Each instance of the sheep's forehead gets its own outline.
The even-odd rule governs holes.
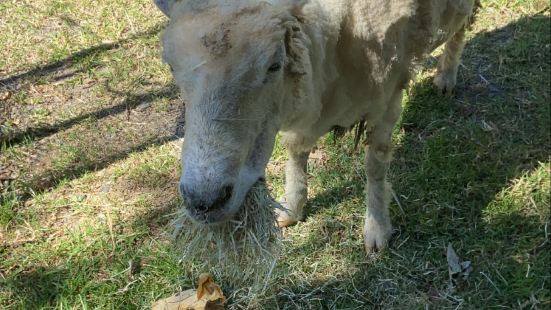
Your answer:
[[[190,56],[198,61],[213,61],[234,62],[245,57],[253,57],[264,50],[270,49],[279,38],[277,31],[278,20],[264,11],[252,10],[243,10],[233,14],[221,14],[214,11],[209,11],[199,14],[183,16],[172,22],[165,35],[165,46],[172,57],[181,57]]]

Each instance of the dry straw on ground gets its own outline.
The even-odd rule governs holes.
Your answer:
[[[217,225],[203,225],[193,222],[187,215],[183,208],[178,213],[174,225],[175,229],[174,234],[177,246],[183,251],[183,261],[192,262],[194,267],[194,272],[209,272],[213,274],[216,280],[220,282],[232,301],[239,303],[244,302],[249,303],[261,296],[266,290],[277,260],[280,248],[281,233],[276,222],[275,208],[282,208],[271,196],[264,182],[258,182],[251,190],[245,200],[244,204],[233,220]]]

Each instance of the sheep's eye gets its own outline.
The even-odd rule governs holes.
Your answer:
[[[279,71],[282,67],[283,66],[279,63],[275,63],[271,65],[268,70],[270,72],[275,72]]]
[[[174,72],[174,70],[172,66],[170,65],[169,64],[170,71],[173,72]]]

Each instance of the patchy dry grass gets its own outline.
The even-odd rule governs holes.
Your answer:
[[[363,154],[353,154],[351,138],[334,145],[331,135],[324,139],[309,164],[311,190],[306,222],[285,230],[284,252],[270,290],[261,304],[267,309],[354,309],[377,308],[404,309],[418,308],[467,309],[494,308],[542,309],[551,307],[550,234],[550,59],[550,15],[548,1],[487,0],[468,41],[455,98],[443,98],[435,94],[430,81],[435,67],[432,60],[407,91],[404,116],[395,133],[397,148],[390,176],[397,198],[390,211],[397,231],[388,252],[366,258],[361,239],[363,207]],[[179,139],[183,109],[167,69],[160,63],[159,33],[165,21],[150,1],[92,1],[57,0],[51,1],[0,1],[0,151],[0,308],[15,309],[147,308],[152,301],[193,285],[192,266],[179,260],[167,235],[169,216],[180,203],[177,194]],[[471,260],[475,269],[466,281],[450,284],[445,254],[450,242],[463,260]],[[278,145],[269,166],[271,187],[276,196],[282,193],[284,150]]]

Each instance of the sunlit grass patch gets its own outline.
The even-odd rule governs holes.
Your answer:
[[[523,216],[528,217],[534,216],[540,221],[544,221],[549,218],[550,212],[548,205],[550,197],[550,178],[549,180],[550,167],[549,163],[542,163],[533,170],[529,172],[517,179],[512,181],[512,184],[496,195],[495,199],[484,211],[485,218],[487,222],[491,223],[493,219],[502,216],[508,216],[520,212]]]
[[[179,155],[180,151],[179,142],[162,145],[159,147],[152,147],[141,153],[134,154],[114,170],[112,179],[116,186],[123,192],[131,192],[133,191],[144,192],[148,189],[167,189],[167,184],[171,184],[175,188],[177,188],[178,177],[179,173]]]
[[[141,307],[153,299],[175,290],[185,272],[178,263],[178,253],[174,251],[168,237],[158,229],[167,213],[176,205],[176,191],[164,186],[156,189],[147,183],[129,189],[117,187],[117,181],[124,177],[119,174],[124,171],[129,179],[137,176],[136,182],[147,179],[142,173],[153,176],[162,169],[169,173],[163,181],[176,176],[178,167],[173,143],[149,148],[146,153],[153,156],[144,158],[135,155],[105,170],[87,174],[77,180],[59,183],[55,190],[34,197],[27,206],[27,212],[33,210],[37,215],[33,221],[10,226],[7,237],[13,240],[7,247],[14,248],[8,253],[0,252],[3,257],[1,267],[11,271],[9,277],[3,279],[0,295],[6,300],[6,304],[18,308],[32,308],[42,305],[60,307],[64,304],[83,304],[93,307],[110,307],[122,305],[129,307]],[[148,278],[155,278],[162,273],[164,279],[171,273],[174,278],[170,281],[159,279],[155,284],[149,282]],[[129,272],[129,260],[138,265],[137,270]],[[164,173],[159,173],[155,176],[159,177]]]
[[[499,264],[496,264],[494,273],[499,281],[505,282],[504,288],[514,295],[526,296],[521,302],[529,304],[536,300],[547,301],[551,298],[550,291],[541,282],[541,276],[548,286],[551,279],[548,262],[551,258],[549,251],[550,225],[550,210],[549,206],[550,196],[550,190],[549,163],[542,163],[533,170],[513,181],[511,185],[500,192],[483,212],[485,221],[488,225],[486,233],[490,240],[495,240],[493,245],[488,244],[488,250],[492,252]]]

